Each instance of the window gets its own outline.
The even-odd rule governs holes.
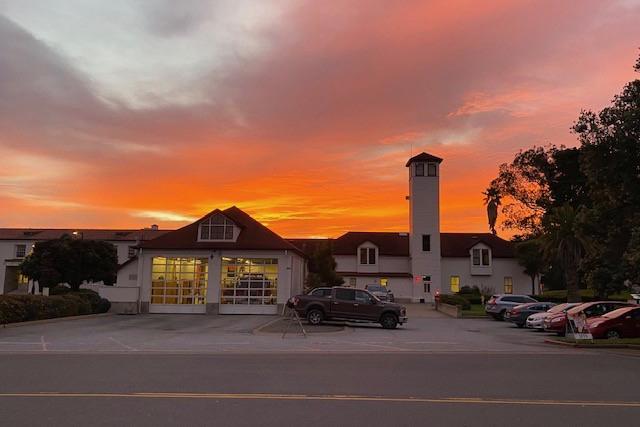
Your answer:
[[[19,244],[15,246],[15,257],[18,258],[24,258],[26,255],[26,245],[24,244]]]
[[[356,278],[353,277],[349,279],[349,285],[355,287],[356,285]]]
[[[415,163],[415,176],[424,176],[424,163]]]
[[[512,277],[504,277],[504,293],[507,294],[512,294],[513,292],[513,282]],[[518,302],[520,301],[515,301]],[[526,301],[521,301],[524,302]]]
[[[203,221],[200,225],[199,240],[203,241],[212,240],[233,240],[234,236],[234,223],[221,215],[215,215]]]
[[[450,291],[456,293],[460,291],[460,277],[458,276],[450,276]]]
[[[434,177],[437,176],[437,165],[434,163],[428,163],[427,168],[427,175],[430,176]]]
[[[129,274],[129,276],[128,276],[130,281],[137,281],[137,274],[135,273],[131,273],[133,274]]]
[[[152,262],[152,275],[151,304],[205,304],[206,300],[206,295],[208,275],[208,258],[177,258],[153,257]]]
[[[355,299],[356,303],[367,304],[371,304],[372,302],[372,298],[368,292],[360,290],[356,290]]]
[[[472,254],[472,261],[474,266],[490,266],[490,254],[489,249],[473,249]]]
[[[327,297],[331,296],[331,288],[319,288],[312,290],[309,294],[309,295],[319,297]]]
[[[335,292],[336,298],[337,300],[350,301],[355,301],[355,290],[353,289],[347,289],[339,288],[341,289],[336,289],[336,294]]]
[[[128,258],[132,258],[136,256],[137,251],[135,246],[129,246],[128,249]]]
[[[360,264],[365,265],[371,265],[376,264],[376,248],[360,248]]]
[[[422,235],[422,250],[427,252],[430,251],[431,251],[431,244],[430,235]]]
[[[275,305],[277,301],[278,259],[262,258],[235,258],[223,257],[221,268],[221,304],[252,305]]]
[[[380,281],[380,285],[386,288],[388,285],[388,279],[386,278],[381,278]]]

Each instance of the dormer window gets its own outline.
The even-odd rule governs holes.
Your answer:
[[[472,262],[474,266],[490,266],[490,249],[484,249],[476,248],[478,249],[473,249],[472,254]]]
[[[234,223],[221,215],[215,215],[202,222],[200,225],[199,236],[199,240],[203,241],[226,240],[234,240]]]
[[[360,248],[360,264],[363,265],[372,265],[376,264],[376,248],[374,247],[362,247],[364,248]]]

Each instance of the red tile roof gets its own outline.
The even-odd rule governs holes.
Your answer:
[[[151,241],[144,242],[139,246],[145,249],[226,249],[249,250],[291,250],[305,257],[303,251],[264,226],[240,209],[234,206],[224,210],[216,209],[193,223],[174,231],[165,234]],[[216,214],[222,214],[242,229],[236,241],[198,241],[198,229],[201,222]]]
[[[336,239],[290,239],[290,241],[309,255],[313,252],[312,245],[317,245],[321,242],[329,242],[332,246],[334,255],[355,255],[359,246],[366,242],[370,242],[378,247],[380,255],[393,256],[409,256],[409,238],[408,233],[387,232],[348,232]],[[470,248],[480,242],[484,243],[492,249],[492,256],[496,258],[510,258],[515,257],[513,243],[489,233],[441,233],[441,257],[468,257]]]
[[[75,232],[81,233],[83,239],[92,240],[119,241],[151,240],[164,234],[172,230],[142,229],[49,229],[41,228],[37,229],[27,228],[0,228],[0,240],[35,240],[39,241],[56,239],[61,237],[66,234],[71,236]]]
[[[427,153],[426,152],[422,152],[422,153],[412,157],[407,161],[406,166],[410,166],[411,163],[416,162],[433,162],[440,163],[444,160],[443,159]]]

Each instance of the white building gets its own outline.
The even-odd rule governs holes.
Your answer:
[[[409,208],[410,230],[404,233],[376,232],[348,232],[338,238],[323,241],[312,239],[290,239],[310,255],[316,246],[325,242],[330,244],[337,263],[337,272],[342,275],[347,285],[362,288],[368,284],[381,284],[391,289],[399,301],[432,302],[436,293],[455,293],[463,286],[475,286],[489,290],[494,293],[509,293],[526,294],[537,293],[537,288],[532,290],[531,278],[525,274],[515,258],[513,244],[490,233],[441,233],[439,217],[439,178],[442,159],[426,153],[422,153],[409,159],[406,165],[409,171]]]
[[[348,285],[361,288],[368,284],[382,284],[393,291],[397,299],[402,301],[431,302],[436,294],[456,292],[463,286],[477,286],[498,293],[532,294],[531,280],[517,263],[511,243],[489,233],[440,233],[439,184],[441,158],[422,153],[409,159],[409,207],[410,229],[408,233],[370,232],[348,232],[336,239],[283,239],[236,207],[211,212],[195,222],[177,230],[56,230],[0,229],[0,293],[23,291],[26,286],[17,267],[36,242],[69,234],[79,238],[106,240],[117,246],[120,265],[116,287],[99,286],[100,294],[111,301],[115,312],[273,314],[292,296],[302,292],[306,270],[306,257],[320,244],[330,244],[337,263],[337,269]]]
[[[136,255],[137,245],[144,241],[149,240],[164,234],[168,230],[159,230],[156,225],[147,229],[131,230],[117,229],[113,230],[99,229],[43,229],[21,228],[0,228],[0,295],[13,292],[26,293],[28,282],[19,272],[19,266],[25,257],[30,253],[36,242],[56,239],[66,235],[79,239],[96,240],[102,240],[112,243],[116,248],[120,265]]]

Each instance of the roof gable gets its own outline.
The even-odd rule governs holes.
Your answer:
[[[193,223],[155,239],[144,243],[140,246],[145,249],[227,249],[250,250],[291,250],[304,256],[302,251],[257,221],[240,209],[234,206],[224,210],[217,209],[207,214]],[[221,214],[242,229],[235,241],[198,241],[198,232],[200,223],[217,214]]]

